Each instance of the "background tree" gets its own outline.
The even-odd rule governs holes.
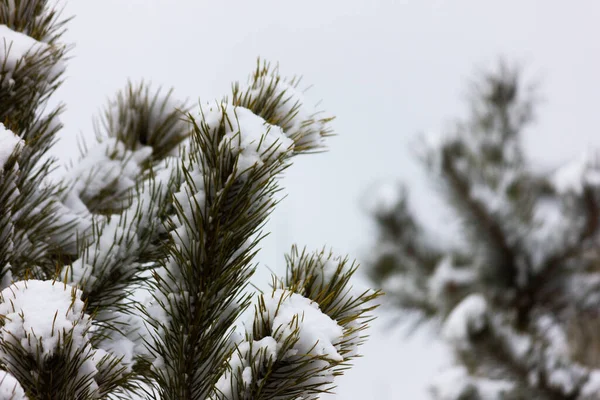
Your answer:
[[[600,349],[598,341],[600,324],[600,235],[600,164],[592,152],[555,171],[543,172],[529,162],[521,144],[522,134],[534,118],[535,90],[523,82],[517,70],[501,65],[497,70],[482,75],[472,87],[467,119],[458,121],[440,140],[427,142],[423,156],[424,164],[456,218],[460,220],[461,240],[444,243],[434,239],[410,209],[405,190],[399,185],[388,206],[375,208],[373,214],[379,233],[369,271],[371,278],[387,292],[389,301],[406,316],[438,325],[441,334],[452,347],[457,365],[441,375],[431,386],[433,397],[439,399],[600,399]]]
[[[277,203],[278,177],[296,155],[324,149],[324,139],[331,134],[330,119],[306,105],[296,79],[282,79],[277,69],[259,61],[247,84],[234,84],[231,97],[191,108],[145,83],[130,84],[111,101],[96,122],[97,143],[81,147],[81,157],[57,184],[48,177],[57,162],[46,155],[62,126],[58,118],[64,106],[47,110],[47,100],[61,84],[68,47],[60,41],[67,23],[48,1],[40,0],[0,1],[0,218],[0,399],[76,399],[141,397],[171,399],[314,399],[334,388],[334,377],[342,373],[357,354],[377,292],[354,290],[350,279],[357,267],[346,259],[321,251],[311,253],[293,248],[286,259],[287,277],[273,277],[272,289],[256,296],[248,287],[266,220]],[[248,323],[239,322],[246,309],[250,317]]]

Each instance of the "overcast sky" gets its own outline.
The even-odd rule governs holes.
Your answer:
[[[76,134],[92,137],[91,118],[106,99],[129,80],[145,79],[166,87],[174,86],[178,98],[213,100],[227,93],[233,80],[244,80],[253,67],[257,56],[279,63],[284,74],[303,74],[305,82],[314,85],[307,96],[337,117],[335,128],[340,135],[329,140],[330,153],[303,157],[289,170],[282,182],[287,196],[267,227],[274,233],[266,241],[259,260],[264,264],[256,281],[268,282],[268,267],[279,272],[284,253],[293,242],[313,248],[328,246],[359,259],[366,259],[374,236],[362,203],[370,199],[372,184],[396,178],[411,186],[413,204],[427,224],[442,235],[447,234],[448,219],[409,150],[419,133],[442,130],[452,118],[464,112],[465,83],[475,72],[493,64],[500,57],[525,65],[527,74],[539,80],[545,100],[540,109],[538,124],[525,136],[531,158],[545,166],[555,165],[590,147],[600,147],[600,87],[599,2],[591,0],[566,3],[562,1],[480,1],[305,0],[299,1],[269,0],[206,1],[200,0],[88,0],[68,2],[64,14],[77,16],[70,24],[66,40],[76,44],[67,72],[68,80],[56,96],[69,106],[63,118],[66,128],[54,153],[64,158],[76,154]],[[339,399],[426,399],[425,382],[448,360],[441,345],[424,332],[409,342],[381,319],[355,368],[340,382]]]

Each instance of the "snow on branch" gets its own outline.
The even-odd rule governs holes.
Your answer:
[[[84,347],[87,343],[86,336],[90,326],[90,317],[83,312],[84,304],[80,299],[82,292],[76,289],[58,282],[30,280],[18,282],[3,290],[0,294],[0,313],[3,317],[2,335],[4,344],[20,345],[33,356],[48,357],[53,355],[65,340],[65,335],[70,335],[76,348]]]
[[[236,159],[236,174],[242,176],[253,167],[259,167],[266,163],[272,163],[292,148],[293,141],[286,137],[280,127],[271,125],[251,111],[243,107],[235,107],[225,104],[215,107],[209,106],[206,110],[202,110],[203,117],[202,122],[210,130],[215,131],[219,129],[224,129],[220,145],[228,149]]]
[[[22,387],[15,377],[9,373],[5,371],[0,371],[0,400],[28,400]]]
[[[116,139],[108,138],[90,149],[70,172],[70,176],[66,184],[67,190],[64,203],[76,212],[97,212],[112,213],[123,208],[126,204],[130,190],[135,187],[143,171],[142,164],[152,155],[152,147],[143,147],[133,151],[126,148],[124,144]]]
[[[326,115],[309,104],[299,89],[300,82],[299,78],[286,79],[281,77],[277,68],[272,68],[268,63],[258,60],[256,70],[251,76],[247,86],[241,86],[237,83],[233,87],[233,104],[245,107],[263,118],[271,124],[281,127],[287,136],[294,141],[294,152],[302,152],[320,150],[324,148],[324,138],[332,134],[330,123],[334,118]]]
[[[490,400],[502,400],[514,390],[514,384],[506,380],[494,380],[483,377],[475,377],[469,374],[466,368],[462,366],[456,366],[441,373],[434,378],[430,388],[430,392],[436,400],[458,400],[468,398],[472,398]]]
[[[82,292],[74,287],[55,281],[26,280],[17,282],[0,292],[1,335],[0,350],[5,365],[9,372],[21,382],[31,383],[32,378],[43,384],[34,390],[29,384],[29,389],[34,398],[56,387],[54,395],[60,398],[93,397],[101,396],[110,380],[122,375],[123,370],[117,367],[118,359],[101,350],[94,349],[92,345],[91,317],[85,313],[85,305],[81,298]],[[46,369],[48,364],[57,364],[57,369],[52,372]]]
[[[358,355],[358,348],[366,339],[362,335],[372,317],[370,313],[377,307],[374,300],[380,296],[381,292],[364,288],[353,278],[359,265],[355,262],[351,262],[348,258],[334,255],[323,250],[310,253],[305,250],[300,252],[297,247],[293,246],[290,253],[286,257],[286,278],[275,282],[276,287],[288,289],[305,296],[319,304],[324,313],[328,315],[344,328],[344,338],[340,344],[340,353],[347,362]]]
[[[277,126],[271,125],[245,108],[219,103],[202,107],[198,118],[191,118],[194,129],[181,153],[181,182],[173,196],[173,214],[169,219],[168,227],[171,238],[167,259],[155,275],[157,281],[153,289],[154,303],[145,309],[154,327],[151,350],[155,360],[152,365],[153,376],[166,395],[181,396],[188,391],[209,394],[213,389],[210,385],[211,377],[220,377],[224,367],[223,360],[230,352],[228,333],[234,321],[248,303],[248,296],[244,293],[245,283],[253,271],[252,263],[260,237],[253,239],[275,204],[273,196],[277,189],[275,176],[286,167],[292,143]],[[183,365],[173,363],[182,355],[197,367],[183,374]],[[205,347],[188,348],[193,343],[205,343]]]
[[[560,193],[574,193],[581,196],[585,186],[596,187],[600,186],[600,160],[597,153],[586,152],[570,162],[562,166],[553,173],[550,179],[553,186]]]
[[[144,180],[135,190],[128,206],[120,216],[113,216],[107,219],[99,219],[87,237],[80,231],[80,239],[84,246],[80,252],[81,256],[65,269],[61,276],[84,290],[90,303],[95,307],[115,307],[115,302],[124,295],[123,290],[140,271],[144,269],[141,265],[158,235],[157,229],[162,228],[159,218],[166,207],[174,184],[177,180],[177,160],[166,159],[153,168],[153,178]],[[116,277],[117,281],[110,281]]]
[[[357,267],[346,259],[323,251],[310,253],[293,248],[287,259],[287,275],[283,280],[274,279],[273,293],[261,295],[255,307],[254,319],[243,340],[239,341],[224,374],[219,381],[216,399],[231,399],[254,398],[262,396],[277,398],[283,394],[306,399],[317,399],[320,393],[329,391],[333,386],[335,376],[341,375],[343,371],[358,354],[357,350],[364,340],[361,335],[371,317],[367,314],[376,307],[372,302],[380,293],[368,290],[360,290],[351,279]],[[286,374],[290,375],[284,380],[273,378]]]
[[[488,311],[487,303],[483,296],[479,294],[472,294],[464,299],[461,303],[456,306],[446,319],[444,323],[443,332],[444,338],[450,341],[457,349],[462,350],[469,349],[470,345],[471,337],[479,334],[487,327]]]
[[[15,31],[5,25],[0,25],[0,62],[2,78],[3,82],[8,82],[10,86],[16,84],[12,77],[16,70],[28,62],[28,59],[43,58],[47,54],[53,54],[54,50],[52,46],[46,43],[40,42],[29,36],[23,33]],[[48,69],[45,72],[47,81],[52,82],[65,71],[65,63],[57,59],[56,62],[50,64]]]
[[[167,156],[178,156],[180,144],[189,136],[191,129],[190,124],[184,113],[188,111],[187,103],[178,101],[173,96],[173,89],[164,93],[160,90],[152,91],[150,85],[142,81],[136,85],[129,82],[125,89],[117,93],[116,99],[110,101],[95,124],[97,135],[116,138],[130,150],[135,151],[142,147],[148,146],[152,148],[152,160],[157,161]]]
[[[24,143],[20,138],[2,124],[0,122],[0,170],[5,168],[4,167],[11,156],[16,154],[22,147]]]
[[[278,289],[268,295],[264,295],[259,298],[252,330],[247,339],[238,344],[230,361],[227,370],[218,382],[215,398],[231,400],[260,397],[275,398],[282,395],[313,399],[320,393],[330,390],[335,373],[333,367],[344,360],[340,353],[339,345],[343,337],[343,328],[321,311],[318,304],[303,296],[290,291]],[[274,379],[270,376],[280,376],[288,370],[286,379]]]

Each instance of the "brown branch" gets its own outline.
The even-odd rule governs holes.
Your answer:
[[[470,196],[470,189],[468,184],[459,174],[455,168],[447,148],[442,151],[442,169],[445,173],[450,187],[463,203],[467,211],[473,215],[473,225],[480,230],[481,235],[488,237],[491,244],[495,247],[494,251],[495,255],[500,261],[496,268],[508,272],[509,277],[504,284],[510,287],[516,287],[516,281],[518,273],[515,263],[516,256],[515,251],[508,243],[504,233],[499,223],[487,211],[482,204]]]
[[[595,198],[594,191],[588,187],[585,186],[582,199],[586,213],[586,223],[576,242],[564,251],[551,257],[546,263],[545,267],[540,270],[535,276],[531,276],[526,289],[527,297],[524,297],[524,308],[531,309],[534,304],[543,304],[548,300],[547,296],[556,296],[556,290],[545,290],[551,280],[544,277],[556,277],[565,262],[581,253],[583,245],[597,234],[600,227],[600,209]]]
[[[511,356],[511,351],[506,342],[496,335],[488,328],[475,339],[474,344],[476,347],[475,351],[468,354],[475,354],[477,358],[478,363],[487,356],[492,360],[492,368],[494,363],[502,365],[512,378],[529,391],[528,395],[536,394],[536,398],[542,398],[546,400],[575,400],[578,396],[580,390],[575,390],[573,394],[567,395],[557,389],[550,386],[545,371],[538,371],[540,374],[538,384],[533,387],[529,381],[529,377],[531,372],[531,367],[523,364]]]

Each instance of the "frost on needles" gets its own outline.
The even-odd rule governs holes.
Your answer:
[[[520,141],[534,116],[535,91],[524,83],[518,71],[503,66],[475,81],[467,118],[459,121],[446,134],[427,138],[422,154],[425,165],[460,224],[461,240],[439,242],[419,220],[409,206],[406,190],[391,184],[373,210],[379,233],[369,271],[374,281],[383,287],[391,304],[413,321],[438,323],[441,335],[453,349],[455,365],[435,379],[431,388],[432,397],[440,400],[477,399],[555,399],[590,400],[600,398],[600,276],[598,268],[600,264],[600,166],[597,155],[589,153],[551,172],[535,167],[527,158]]]
[[[62,126],[59,117],[64,105],[50,108],[46,100],[61,85],[68,48],[60,41],[67,22],[46,0],[24,0],[0,3],[0,60],[0,294],[0,399],[86,399],[109,398],[188,399],[315,399],[334,388],[334,377],[340,375],[356,357],[379,292],[357,290],[350,279],[357,267],[346,259],[322,252],[311,253],[293,248],[286,259],[287,277],[273,277],[272,289],[256,295],[247,283],[257,267],[255,259],[267,219],[278,202],[279,177],[297,155],[324,150],[325,138],[331,134],[330,118],[306,104],[298,79],[281,78],[277,69],[259,61],[246,85],[234,84],[231,96],[193,108],[175,99],[171,91],[154,90],[147,83],[129,83],[95,120],[97,143],[82,145],[80,157],[57,182],[48,176],[57,162],[46,155]],[[243,324],[246,309],[253,316]]]

